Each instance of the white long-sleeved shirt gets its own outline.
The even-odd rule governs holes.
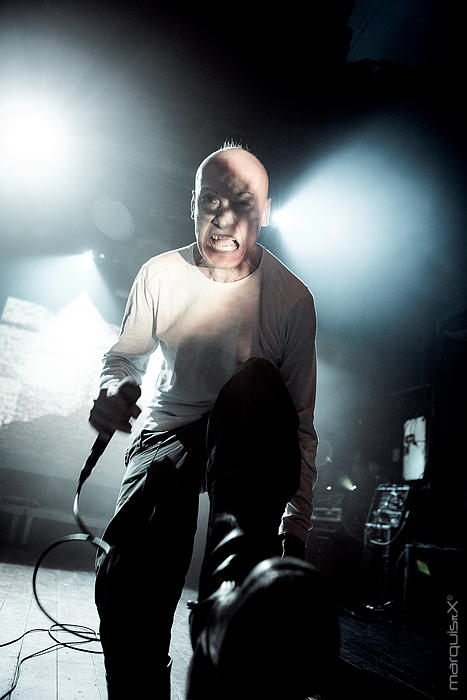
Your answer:
[[[299,421],[298,429],[302,460],[300,489],[285,509],[280,530],[305,540],[311,524],[312,491],[316,476],[315,461],[317,438],[314,427],[314,409],[316,386],[316,364],[315,343],[316,319],[313,298],[307,287],[271,253],[263,248],[260,264],[252,274],[240,280],[229,283],[216,282],[204,276],[194,262],[193,252],[196,244],[155,256],[142,266],[131,289],[117,343],[105,354],[100,388],[109,387],[127,376],[140,384],[151,353],[159,346],[163,359],[144,429],[164,431],[195,421],[211,409],[220,389],[241,363],[252,357],[264,357],[278,368],[297,410]]]

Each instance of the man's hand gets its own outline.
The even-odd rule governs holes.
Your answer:
[[[106,438],[110,438],[115,430],[119,430],[127,433],[131,433],[131,427],[130,418],[136,418],[140,415],[141,410],[136,404],[137,399],[141,396],[141,391],[138,385],[130,382],[127,379],[120,382],[116,389],[102,389],[94,403],[89,416],[89,421],[99,434]]]
[[[284,534],[282,537],[282,557],[293,557],[301,560],[305,560],[305,543],[301,539],[294,535],[288,534]]]

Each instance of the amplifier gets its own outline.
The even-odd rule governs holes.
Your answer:
[[[365,535],[364,540],[365,544],[372,543],[372,544],[385,545],[389,544],[391,540],[391,525],[387,524],[373,523],[365,523]]]
[[[459,548],[414,542],[407,542],[404,549],[404,575],[402,597],[402,609],[405,613],[407,624],[425,632],[430,631],[445,639],[448,632],[454,628],[453,623],[457,623],[459,634],[465,621],[465,593],[467,586],[465,559],[465,551]],[[458,621],[457,615],[462,619]]]
[[[317,525],[321,522],[326,523],[339,523],[342,519],[342,508],[338,507],[315,507],[313,511],[312,517],[312,521]]]

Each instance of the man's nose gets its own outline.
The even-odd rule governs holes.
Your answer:
[[[235,222],[235,218],[232,210],[229,204],[224,202],[221,202],[212,220],[212,224],[222,229],[226,228],[230,226]]]

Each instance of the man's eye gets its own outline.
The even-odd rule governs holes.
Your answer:
[[[219,202],[218,198],[217,198],[212,195],[207,194],[202,196],[199,201],[202,205],[210,207],[217,207],[219,206]]]

